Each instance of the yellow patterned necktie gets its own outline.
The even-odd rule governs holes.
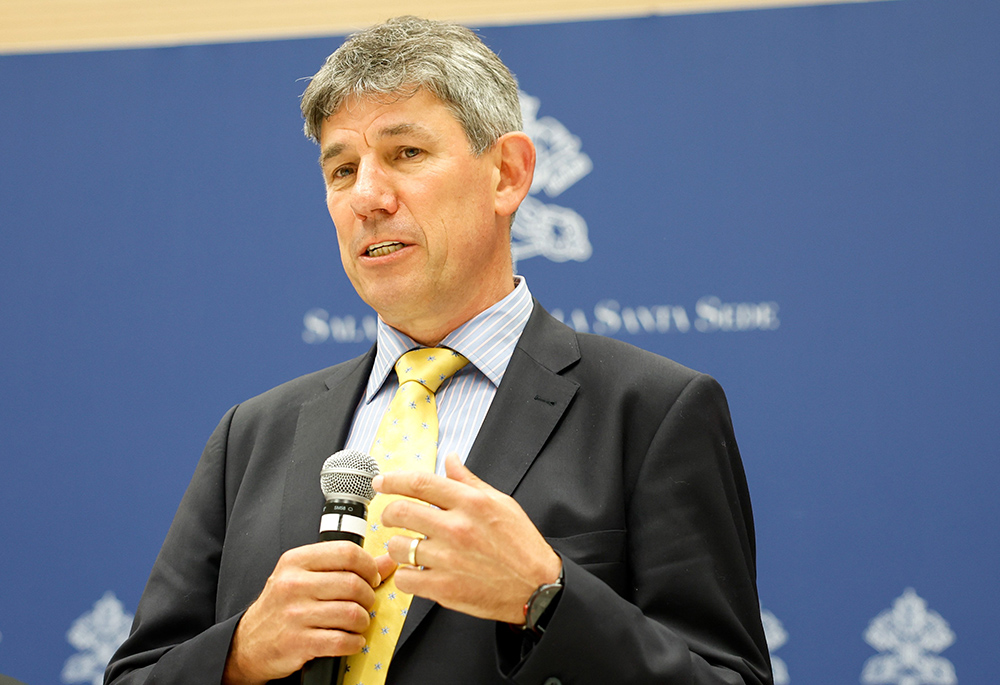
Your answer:
[[[395,365],[399,386],[379,426],[371,452],[382,473],[399,469],[435,471],[437,457],[438,423],[435,393],[443,382],[469,361],[458,353],[446,348],[420,348],[403,354]],[[362,651],[345,659],[345,685],[383,685],[391,658],[413,596],[396,589],[393,575],[377,589],[369,628],[365,634],[366,646]],[[407,533],[403,529],[382,527],[381,516],[385,506],[400,496],[379,494],[373,500],[368,514],[369,528],[363,548],[374,556],[385,553],[388,540],[394,535]]]

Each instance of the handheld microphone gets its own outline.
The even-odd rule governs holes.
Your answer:
[[[371,456],[356,450],[341,450],[326,459],[320,472],[320,485],[326,502],[321,515],[319,541],[346,540],[362,546],[367,525],[367,506],[375,495],[370,481],[380,473],[377,464]],[[302,670],[301,685],[340,685],[343,677],[340,657],[320,657],[307,662]]]

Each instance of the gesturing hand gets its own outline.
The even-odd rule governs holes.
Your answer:
[[[443,606],[481,618],[519,624],[524,623],[523,606],[538,585],[555,581],[559,577],[562,562],[515,500],[482,481],[461,463],[457,455],[451,454],[445,460],[447,478],[424,472],[398,471],[379,475],[372,483],[377,492],[403,495],[414,500],[401,499],[389,504],[382,514],[382,525],[404,528],[427,537],[418,544],[416,559],[421,568],[407,565],[412,537],[400,535],[390,539],[388,549],[391,559],[401,565],[396,572],[395,583],[400,590],[436,601]]]

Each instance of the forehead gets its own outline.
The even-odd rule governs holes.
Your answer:
[[[320,143],[322,150],[335,142],[341,145],[361,137],[370,145],[381,139],[409,134],[436,137],[465,137],[464,129],[444,102],[425,89],[419,89],[411,95],[407,94],[349,96],[334,113],[324,119],[320,129]]]

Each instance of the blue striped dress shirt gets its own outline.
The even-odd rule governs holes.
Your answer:
[[[468,364],[443,383],[436,394],[439,422],[438,454],[436,468],[438,474],[444,475],[444,456],[456,452],[464,463],[475,440],[533,307],[533,300],[524,278],[518,275],[515,288],[507,297],[459,327],[443,339],[439,345],[459,352],[469,360]],[[345,448],[369,452],[380,422],[399,384],[393,365],[403,353],[422,346],[399,331],[387,325],[379,318],[377,326],[377,346],[376,357],[365,392],[356,409]]]

